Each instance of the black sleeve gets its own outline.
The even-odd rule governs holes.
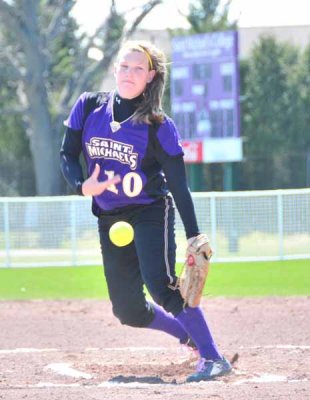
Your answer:
[[[60,151],[60,167],[65,179],[74,192],[82,196],[82,184],[84,180],[82,167],[79,159],[82,149],[82,131],[74,130],[68,127],[65,132],[62,144]]]
[[[200,233],[199,231],[192,198],[187,183],[185,167],[183,157],[182,155],[174,157],[167,157],[162,165],[165,175],[169,189],[171,192],[185,228],[186,235],[187,239],[196,236]]]

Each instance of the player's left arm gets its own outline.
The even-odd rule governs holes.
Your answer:
[[[172,119],[167,116],[159,128],[156,133],[155,139],[153,143],[154,149],[154,154],[157,160],[163,169],[169,189],[172,195],[184,225],[186,233],[188,239],[196,236],[200,233],[198,227],[193,202],[187,183],[185,167],[183,156],[183,152],[178,131]]]
[[[187,183],[186,174],[183,155],[172,157],[167,157],[163,164],[163,168],[168,186],[169,189],[173,197],[186,231],[186,235],[188,239],[197,236],[200,232],[198,226],[192,198]]]

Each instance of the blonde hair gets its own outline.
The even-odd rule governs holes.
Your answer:
[[[164,121],[164,112],[162,108],[162,97],[165,89],[167,70],[167,66],[166,57],[164,53],[150,42],[137,40],[138,41],[128,41],[123,44],[119,50],[118,57],[123,53],[127,51],[137,51],[145,54],[148,60],[149,68],[151,70],[155,70],[155,74],[153,80],[147,84],[143,93],[143,100],[138,107],[132,120],[135,122],[151,124],[155,122],[160,123]]]

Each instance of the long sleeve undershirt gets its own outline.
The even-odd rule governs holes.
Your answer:
[[[196,236],[200,233],[199,231],[192,198],[187,184],[185,167],[183,157],[179,155],[179,157],[168,158],[165,162],[163,168],[169,189],[173,197],[183,223],[185,230],[187,239]]]

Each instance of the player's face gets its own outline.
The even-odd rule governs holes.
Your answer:
[[[149,62],[146,54],[141,52],[132,50],[128,50],[120,55],[119,59],[115,66],[115,74],[117,89],[120,96],[127,99],[131,99],[136,97],[140,95],[144,91],[147,84],[153,79],[155,72],[154,70],[149,71]]]

